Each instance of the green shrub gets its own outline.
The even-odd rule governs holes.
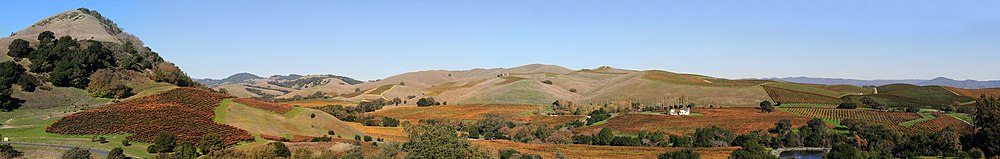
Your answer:
[[[111,150],[107,156],[106,159],[125,159],[128,157],[123,153],[123,149],[119,147],[116,147]]]
[[[274,154],[278,157],[290,157],[291,155],[291,153],[287,146],[281,142],[274,142],[270,143],[275,149],[275,150]]]
[[[34,49],[30,47],[30,43],[28,41],[21,39],[16,39],[11,42],[9,46],[8,45],[9,50],[7,54],[8,56],[16,58],[23,58],[27,57],[30,53],[34,51]]]
[[[425,98],[421,98],[416,102],[417,106],[428,106],[437,105],[437,101],[436,103],[434,99],[435,98],[429,97]]]
[[[551,85],[554,83],[550,80],[545,80],[540,82]]]
[[[22,156],[23,154],[22,152],[18,151],[13,147],[9,144],[4,144],[0,145],[0,158],[13,158]]]
[[[78,147],[74,147],[64,152],[61,158],[64,159],[91,159],[91,154],[89,150],[87,149]]]

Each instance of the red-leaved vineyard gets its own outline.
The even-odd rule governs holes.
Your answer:
[[[197,143],[202,137],[210,134],[220,136],[226,144],[233,144],[240,141],[253,140],[253,136],[243,130],[230,126],[213,122],[214,114],[213,109],[224,99],[231,96],[193,88],[177,88],[163,93],[125,101],[72,114],[62,118],[46,128],[46,132],[64,134],[110,134],[131,133],[127,140],[145,142],[154,142],[161,132],[175,134],[179,141]]]

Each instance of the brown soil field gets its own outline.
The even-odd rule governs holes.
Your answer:
[[[574,129],[574,132],[583,133],[592,133],[598,131],[602,128],[609,128],[619,132],[630,133],[635,133],[645,130],[653,131],[660,130],[672,134],[691,134],[698,128],[702,128],[712,126],[717,126],[732,131],[737,134],[742,134],[751,132],[755,130],[766,130],[775,126],[773,124],[783,119],[790,119],[795,127],[797,127],[805,124],[810,118],[785,112],[779,111],[768,113],[761,113],[760,110],[752,108],[723,108],[721,109],[693,109],[693,112],[704,114],[704,116],[681,116],[638,114],[626,114],[613,117],[603,124]]]
[[[573,115],[551,116],[541,116],[533,115],[527,117],[520,121],[523,122],[537,124],[546,124],[550,126],[564,125],[571,122],[578,120],[580,120],[586,117],[585,115]]]
[[[534,105],[502,104],[458,104],[454,105],[446,105],[422,107],[396,107],[384,109],[366,114],[370,115],[391,117],[416,123],[422,119],[441,119],[464,120],[475,120],[482,119],[483,115],[493,113],[506,117],[513,120],[517,120],[525,118],[531,114],[529,112],[542,108],[542,106]]]
[[[531,144],[516,142],[505,140],[474,140],[472,145],[477,145],[484,149],[493,153],[501,149],[513,149],[523,153],[540,155],[544,158],[554,158],[557,152],[563,154],[566,158],[581,159],[594,159],[615,158],[619,159],[634,158],[656,158],[659,154],[686,149],[690,149],[699,153],[702,158],[714,159],[719,158],[728,158],[730,153],[738,148],[733,147],[713,148],[679,148],[657,147],[614,146],[583,145],[579,144]]]

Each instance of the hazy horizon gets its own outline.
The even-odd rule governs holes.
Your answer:
[[[126,31],[139,37],[166,60],[175,63],[192,77],[217,79],[241,72],[248,72],[263,76],[278,74],[336,74],[364,80],[379,79],[402,73],[426,70],[463,70],[477,68],[506,68],[535,63],[557,65],[572,69],[593,68],[601,66],[641,70],[662,70],[727,78],[809,77],[858,79],[928,79],[946,77],[958,80],[1000,80],[1000,44],[1000,1],[831,1],[827,2],[773,1],[736,1],[724,2],[688,1],[519,1],[485,2],[404,1],[360,2],[303,1],[296,4],[265,1],[138,1],[10,1],[8,9],[0,10],[1,22],[0,31],[15,32],[49,16],[68,10],[84,7],[98,11],[115,22]]]

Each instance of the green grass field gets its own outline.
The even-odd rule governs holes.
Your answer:
[[[905,126],[907,127],[912,126],[918,123],[930,120],[937,118],[938,117],[930,114],[931,113],[923,112],[919,112],[921,113],[917,113],[923,118],[921,118],[900,123],[898,124],[901,126]]]
[[[234,102],[229,102],[228,98],[222,102],[219,107],[215,108],[216,118],[214,121],[229,125],[245,130],[254,135],[266,134],[268,135],[289,137],[296,135],[318,137],[326,135],[328,130],[332,130],[344,137],[352,137],[355,135],[363,135],[364,133],[351,127],[345,123],[326,113],[321,111],[299,107],[295,107],[287,113],[280,114]]]
[[[214,109],[214,113],[215,117],[214,117],[213,121],[217,123],[226,123],[229,115],[229,113],[227,110],[229,106],[229,105],[233,103],[233,98],[228,98],[230,99],[225,99]]]
[[[63,107],[55,107],[43,109],[19,109],[9,112],[0,112],[0,119],[4,119],[3,128],[0,128],[0,135],[9,138],[11,142],[37,143],[76,146],[96,149],[109,150],[116,147],[122,147],[127,155],[144,158],[153,157],[145,151],[149,143],[131,142],[132,146],[123,146],[121,141],[131,134],[121,134],[99,135],[99,136],[107,138],[110,142],[102,144],[97,142],[91,142],[91,138],[98,135],[67,135],[50,133],[45,132],[45,128],[60,118],[67,110],[73,108]]]
[[[970,114],[960,113],[950,113],[946,115],[948,115],[964,121],[970,123],[974,122],[973,121],[973,119],[971,115]]]

